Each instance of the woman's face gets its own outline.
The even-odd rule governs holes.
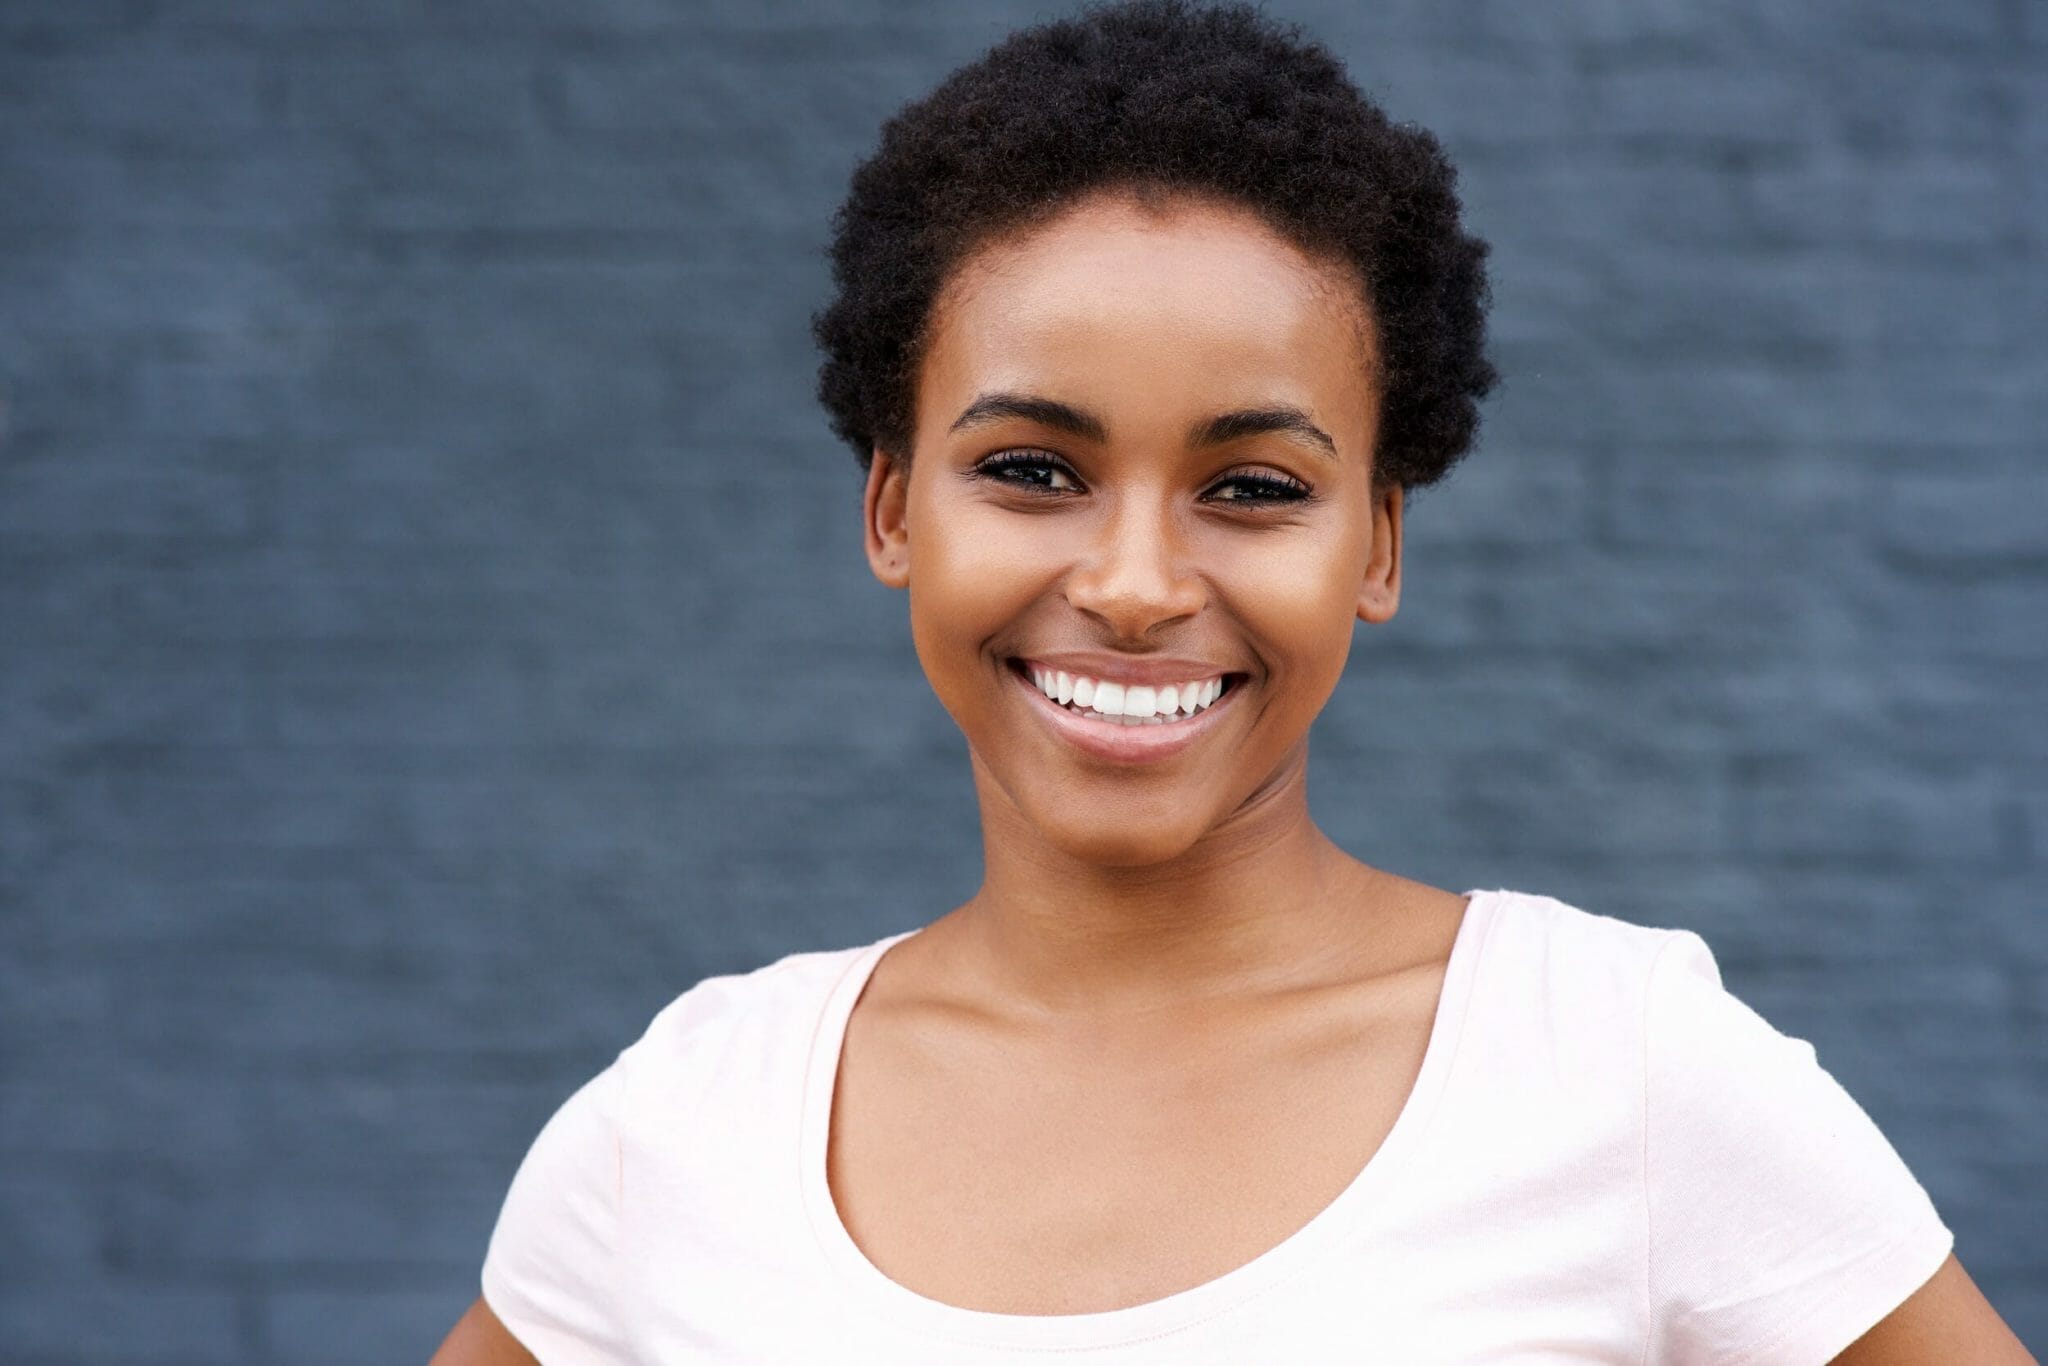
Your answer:
[[[878,578],[909,590],[913,640],[930,683],[969,741],[983,803],[1000,802],[1066,853],[1100,865],[1137,866],[1167,861],[1305,771],[1307,729],[1342,675],[1355,619],[1384,622],[1397,608],[1401,490],[1374,491],[1370,461],[1379,411],[1358,289],[1238,207],[1182,198],[1161,211],[1112,193],[1091,198],[1024,236],[983,250],[962,266],[939,303],[917,386],[913,456],[906,467],[877,452],[867,488],[867,550]]]

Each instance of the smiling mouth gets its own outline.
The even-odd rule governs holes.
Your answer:
[[[1160,686],[1132,685],[1035,667],[1013,658],[1009,662],[1012,671],[1032,684],[1048,700],[1071,714],[1110,726],[1176,726],[1199,715],[1235,686],[1241,675],[1223,674]]]

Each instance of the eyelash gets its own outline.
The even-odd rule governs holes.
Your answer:
[[[1002,472],[1012,469],[1032,469],[1063,472],[1078,481],[1070,467],[1048,453],[1025,450],[998,452],[974,466],[975,475],[1019,487],[1038,488],[1050,493],[1066,492],[1047,488],[1035,481],[1004,478]],[[1312,496],[1306,486],[1285,477],[1256,472],[1241,472],[1223,480],[1216,488],[1239,485],[1260,491],[1256,497],[1222,500],[1257,506],[1275,506],[1302,501]]]

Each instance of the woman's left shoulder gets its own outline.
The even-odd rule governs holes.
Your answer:
[[[1666,959],[1679,958],[1694,972],[1704,971],[1718,988],[1720,979],[1705,941],[1691,931],[1650,926],[1587,910],[1550,895],[1502,889],[1471,892],[1471,913],[1480,923],[1467,927],[1478,942],[1473,953],[1483,995],[1501,1004],[1563,1020],[1578,1019],[1612,1040],[1617,1029],[1630,1034],[1645,1021],[1648,997],[1670,973]]]
[[[1508,893],[1496,902],[1489,953],[1503,985],[1520,980],[1541,998],[1542,1033],[1574,1041],[1587,1059],[1603,1059],[1607,1080],[1629,1081],[1630,1145],[1641,1185],[1648,1281],[1661,1359],[1826,1360],[1926,1282],[1954,1244],[1925,1190],[1867,1113],[1820,1063],[1814,1045],[1785,1034],[1727,989],[1708,943],[1698,932],[1645,926],[1583,910],[1550,897]],[[1551,1062],[1569,1076],[1572,1045],[1552,1046]]]
[[[1782,1033],[1727,988],[1709,942],[1692,930],[1650,926],[1586,910],[1548,895],[1497,890],[1483,895],[1486,917],[1475,992],[1488,1010],[1514,1016],[1533,1037],[1577,1043],[1583,1057],[1608,1053],[1618,1068],[1640,1075],[1644,1095],[1669,1110],[1696,1111],[1700,1123],[1768,1124],[1819,1103],[1825,1108],[1840,1102],[1833,1080],[1820,1070],[1811,1043]],[[1714,1113],[1738,1092],[1746,1103]]]
[[[1633,970],[1646,970],[1655,958],[1675,937],[1699,938],[1690,931],[1644,925],[1613,915],[1596,912],[1547,894],[1506,889],[1494,889],[1471,892],[1475,906],[1483,902],[1492,915],[1491,935],[1543,942],[1551,951],[1563,953],[1580,966],[1600,961]]]

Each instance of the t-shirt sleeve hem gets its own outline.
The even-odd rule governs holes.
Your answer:
[[[505,1329],[543,1366],[551,1366],[555,1363],[590,1359],[587,1345],[575,1338],[563,1335],[528,1313],[515,1294],[497,1279],[493,1265],[487,1260],[483,1266],[480,1278],[481,1297]]]
[[[1868,1260],[1841,1292],[1805,1309],[1798,1321],[1773,1338],[1734,1359],[1730,1366],[1819,1366],[1830,1361],[1927,1283],[1953,1250],[1953,1233],[1936,1217],[1923,1222],[1914,1232]]]
[[[532,1336],[521,1309],[511,1294],[497,1279],[494,1265],[486,1258],[480,1276],[480,1296],[503,1327],[545,1366],[546,1358]]]

